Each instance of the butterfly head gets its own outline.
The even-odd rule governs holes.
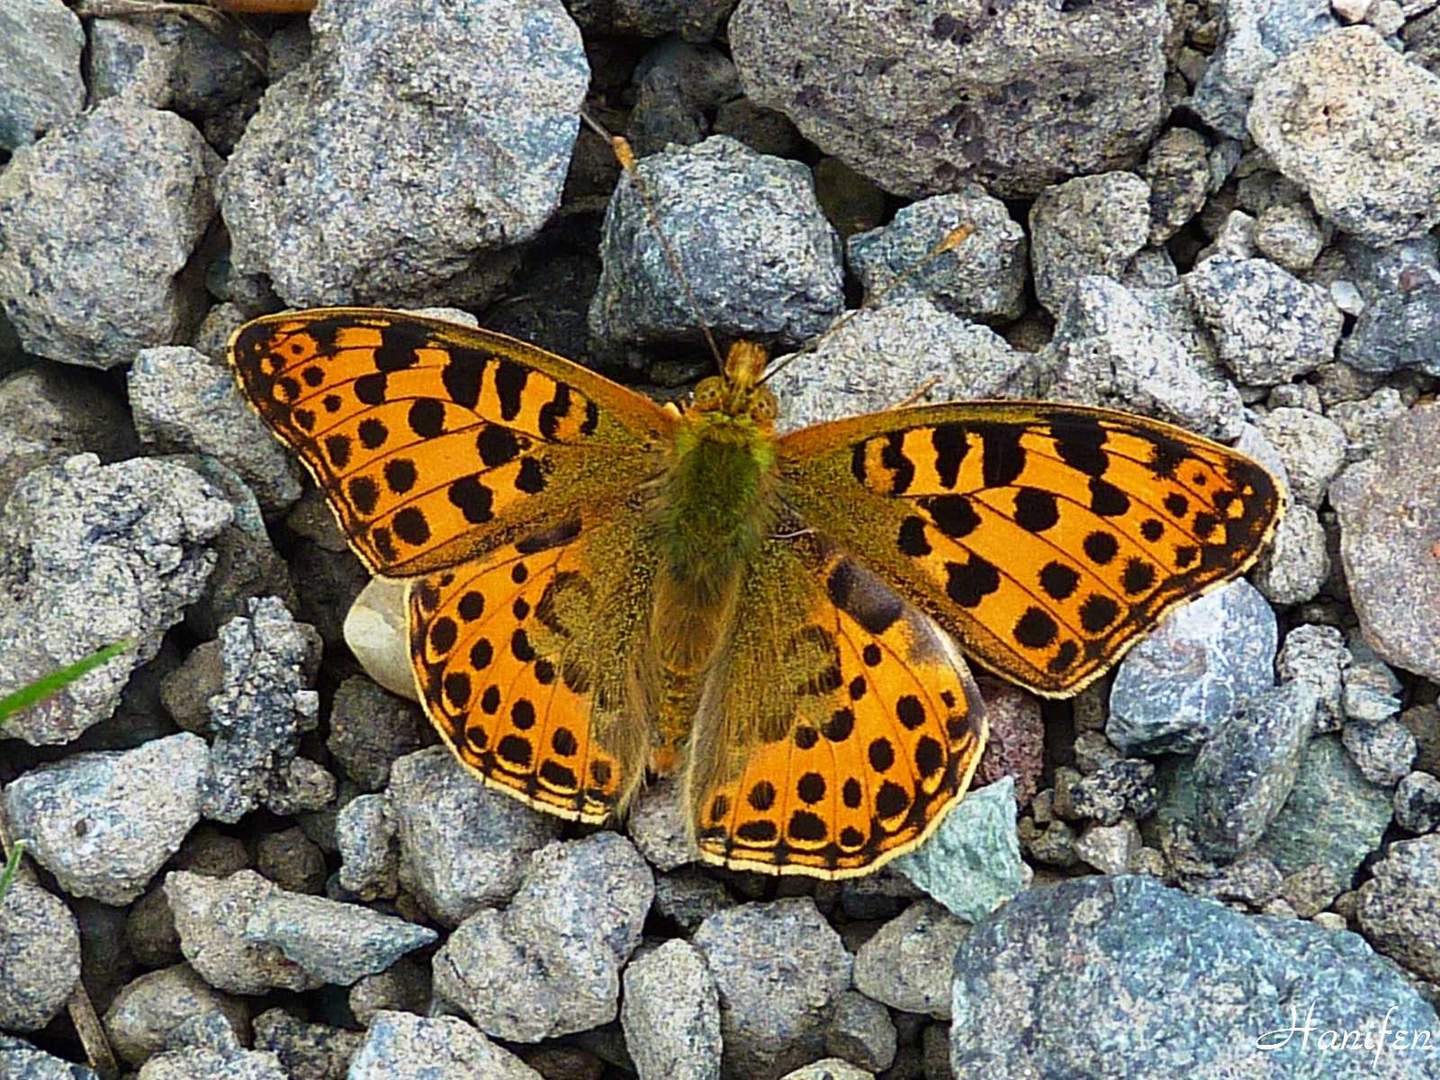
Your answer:
[[[732,420],[748,421],[767,432],[771,430],[778,415],[778,402],[773,392],[759,383],[769,358],[766,349],[756,342],[742,340],[734,343],[730,348],[725,361],[722,375],[708,377],[697,383],[691,407],[695,413],[720,415]]]

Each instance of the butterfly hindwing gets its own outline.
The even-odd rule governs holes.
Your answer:
[[[867,872],[920,843],[967,787],[986,741],[982,706],[967,667],[933,625],[851,559],[804,533],[792,540],[770,539],[747,572],[734,613],[729,643],[705,685],[689,748],[683,792],[700,850],[706,860],[739,869],[839,878]]]
[[[1097,678],[1173,606],[1243,572],[1259,554],[1283,506],[1283,495],[1267,471],[1237,452],[1168,424],[1108,410],[1024,402],[975,402],[922,406],[822,424],[787,435],[778,444],[786,500],[807,520],[834,523],[834,537],[946,628],[982,665],[1042,695],[1068,696]]]
[[[273,433],[298,453],[326,495],[351,546],[372,571],[407,577],[443,567],[523,534],[530,525],[556,524],[581,496],[592,502],[624,498],[654,472],[675,420],[654,403],[577,365],[503,335],[384,309],[333,308],[279,314],[247,322],[232,339],[229,356],[247,396]]]
[[[437,730],[458,758],[490,784],[541,809],[568,818],[599,823],[623,804],[641,779],[649,746],[649,703],[633,689],[642,683],[630,665],[645,654],[650,585],[643,521],[632,514],[581,529],[578,519],[413,582],[408,595],[411,652],[423,705]]]

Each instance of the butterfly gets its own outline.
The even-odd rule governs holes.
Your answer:
[[[418,697],[445,744],[486,783],[552,815],[598,823],[623,811],[649,773],[679,773],[682,800],[701,858],[732,868],[835,879],[869,872],[922,842],[969,786],[987,739],[983,705],[963,656],[1043,696],[1069,696],[1094,681],[1173,606],[1245,571],[1271,534],[1284,500],[1267,470],[1236,451],[1153,419],[1075,405],[1001,400],[914,405],[776,434],[777,399],[764,383],[765,349],[739,341],[683,409],[663,406],[566,359],[500,334],[381,308],[331,308],[267,315],[239,328],[228,356],[243,392],[273,433],[298,454],[327,498],[352,549],[374,574],[407,579],[408,636]]]

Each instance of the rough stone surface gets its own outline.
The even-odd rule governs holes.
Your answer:
[[[0,1075],[14,1077],[18,1080],[100,1080],[99,1075],[92,1070],[40,1051],[23,1040],[0,1034]]]
[[[729,137],[714,136],[693,147],[676,147],[642,160],[638,168],[666,235],[691,286],[700,318],[720,337],[744,337],[797,344],[819,332],[843,309],[841,241],[820,210],[809,169],[797,162],[757,154]],[[603,269],[588,313],[592,335],[610,347],[681,342],[701,343],[695,311],[667,259],[658,236],[631,184],[616,187],[605,217],[601,245]]]
[[[541,1075],[467,1023],[455,1017],[423,1017],[404,1012],[382,1011],[375,1014],[366,1033],[365,1043],[351,1062],[348,1080],[429,1080],[433,1077],[453,1075],[484,1077],[488,1080],[541,1080]]]
[[[818,912],[812,899],[806,897],[740,905],[707,918],[693,936],[693,945],[702,952],[719,989],[724,1047],[723,1076],[734,1079],[773,1080],[793,1068],[817,1058],[823,1052],[825,1025],[840,994],[850,986],[852,961],[835,932]]]
[[[1282,681],[1296,680],[1306,682],[1314,692],[1316,699],[1315,731],[1320,734],[1338,730],[1343,719],[1341,701],[1344,669],[1350,662],[1350,654],[1345,645],[1343,634],[1335,627],[1304,623],[1288,632],[1276,662],[1276,673]]]
[[[181,274],[215,213],[212,184],[221,162],[191,123],[177,115],[116,100],[105,103],[17,153],[0,179],[0,303],[28,353],[103,369],[130,362],[140,347],[169,344],[198,322],[202,301],[198,281]]]
[[[304,1022],[275,1007],[254,1018],[255,1049],[274,1053],[293,1080],[339,1080],[347,1076],[349,1063],[366,1040],[363,1033],[325,1024]]]
[[[673,939],[635,958],[624,971],[623,1000],[620,1019],[627,1046],[640,1080],[718,1080],[722,1048],[718,991],[701,954],[685,940]]]
[[[970,929],[970,924],[929,899],[914,902],[902,913],[882,926],[855,954],[854,979],[856,988],[869,997],[892,1008],[910,1013],[927,1014],[941,1020],[950,1019],[950,985],[954,954]]]
[[[232,373],[188,345],[141,349],[128,373],[128,396],[141,440],[163,452],[191,452],[213,455],[236,470],[255,495],[266,515],[280,513],[299,498],[301,491],[301,469],[293,457],[271,436],[255,412],[240,398]]]
[[[1146,244],[1150,225],[1150,185],[1131,172],[1111,172],[1077,178],[1044,190],[1033,203],[1029,214],[1036,293],[1041,304],[1056,316],[1065,307],[1081,278],[1097,274],[1118,279],[1134,256]]]
[[[970,792],[950,812],[921,847],[893,861],[892,868],[957,915],[973,922],[1003,904],[1025,885],[1028,871],[1020,858],[1013,779],[1008,776],[984,788]]]
[[[1425,979],[1440,982],[1440,924],[1435,917],[1440,905],[1440,833],[1391,844],[1384,858],[1374,866],[1372,879],[1360,887],[1357,916],[1362,932],[1375,947]]]
[[[696,860],[697,852],[689,838],[684,807],[680,798],[679,777],[666,777],[641,789],[626,816],[626,831],[646,861],[657,870],[669,872]]]
[[[741,83],[751,100],[787,114],[806,137],[895,194],[912,197],[954,190],[971,177],[999,196],[1033,195],[1060,178],[1124,167],[1142,152],[1162,115],[1164,3],[1138,2],[1103,9],[1069,8],[1033,0],[1004,5],[933,8],[895,4],[880,18],[874,10],[834,0],[801,6],[770,0],[742,0],[728,26]]]
[[[840,417],[892,408],[937,378],[924,397],[933,401],[1015,396],[1028,385],[1028,357],[1010,347],[995,331],[946,312],[929,299],[916,297],[862,311],[828,336],[819,347],[782,367],[769,383],[781,401],[780,429],[789,430]]]
[[[326,747],[339,763],[347,777],[366,792],[382,791],[389,781],[394,761],[423,747],[427,723],[416,705],[386,692],[364,677],[353,676],[344,680],[336,690],[330,713]]]
[[[313,794],[320,802],[302,796],[317,766],[296,766],[300,735],[317,725],[318,697],[310,687],[319,659],[320,639],[311,626],[295,622],[277,598],[264,598],[251,602],[249,618],[235,618],[220,629],[220,644],[223,679],[221,692],[209,700],[210,725],[215,737],[203,793],[205,817],[233,823],[262,803],[278,814],[299,801],[295,809],[317,809],[333,796],[333,778]]]
[[[1216,337],[1221,358],[1243,384],[1275,385],[1311,371],[1333,359],[1344,317],[1330,299],[1329,290],[1303,282],[1267,260],[1218,254],[1204,261],[1182,279],[1193,307]]]
[[[902,208],[888,225],[851,236],[847,242],[847,260],[870,298],[883,292],[883,304],[915,296],[926,296],[945,310],[964,318],[987,323],[1004,323],[1023,313],[1028,250],[1024,228],[1011,218],[1004,203],[974,186],[953,194],[935,196]],[[967,222],[975,229],[952,253],[939,257],[902,283],[895,284],[900,277],[914,270],[949,232]]]
[[[63,902],[37,885],[15,880],[0,901],[0,982],[0,1029],[17,1033],[41,1030],[63,1010],[81,975],[81,942],[76,920]],[[0,1048],[0,1075],[4,1075],[4,1049]]]
[[[1433,376],[1440,376],[1440,348],[1432,331],[1440,317],[1440,237],[1429,234],[1407,241],[1375,248],[1348,236],[1340,244],[1346,260],[1347,281],[1357,289],[1362,305],[1351,333],[1342,341],[1340,354],[1345,363],[1361,371],[1384,374],[1411,367]]]
[[[249,944],[276,947],[290,960],[326,983],[349,986],[361,977],[383,971],[402,955],[436,941],[436,931],[354,904],[343,904],[321,897],[291,893],[278,888],[263,896],[245,921],[242,937]]]
[[[956,953],[950,1062],[957,1076],[1280,1075],[1318,1080],[1412,1080],[1440,1075],[1427,1058],[1401,1053],[1317,1053],[1314,1042],[1306,1049],[1292,1027],[1312,1003],[1319,1028],[1364,1032],[1390,1011],[1392,1029],[1433,1030],[1436,1013],[1389,964],[1376,957],[1359,937],[1289,918],[1247,917],[1139,877],[1091,877],[1028,891],[970,933]],[[1049,1009],[1047,989],[1059,986],[1089,1004],[1084,1010]]]
[[[1440,682],[1440,636],[1433,631],[1440,622],[1440,563],[1433,548],[1440,533],[1440,505],[1432,496],[1440,487],[1440,405],[1417,406],[1392,424],[1375,456],[1346,470],[1331,486],[1330,497],[1340,519],[1340,549],[1350,596],[1367,642],[1385,662]]]
[[[1282,407],[1273,409],[1258,421],[1259,431],[1276,450],[1283,464],[1290,494],[1305,505],[1317,510],[1324,500],[1330,482],[1345,464],[1347,440],[1342,429],[1327,417],[1303,408]]]
[[[1202,135],[1188,128],[1171,128],[1161,134],[1151,146],[1140,172],[1149,185],[1150,225],[1147,244],[1157,246],[1166,242],[1203,208],[1208,194],[1210,177],[1209,147]]]
[[[217,192],[233,244],[232,263],[239,273],[267,273],[280,297],[291,304],[465,300],[488,290],[482,254],[531,238],[558,204],[578,122],[575,114],[589,77],[577,29],[556,0],[424,3],[390,0],[384,3],[340,2],[322,6],[311,19],[311,57],[271,85],[229,161]]]
[[[606,1024],[618,1016],[621,968],[639,943],[643,922],[654,896],[652,873],[630,841],[614,833],[602,832],[582,840],[552,843],[531,856],[524,880],[506,910],[484,909],[465,920],[433,958],[436,996],[471,1016],[483,1031],[514,1041],[533,1042]]]
[[[81,58],[86,39],[78,17],[58,0],[18,0],[0,12],[0,104],[0,148],[11,149],[32,143],[39,135],[77,115],[85,104],[85,87],[81,73]]]
[[[839,997],[825,1035],[825,1045],[827,1052],[848,1063],[858,1063],[866,1069],[878,1071],[889,1068],[895,1059],[898,1039],[896,1028],[886,1007],[858,992],[849,989]]]
[[[1305,188],[1319,213],[1347,233],[1379,246],[1419,236],[1440,222],[1440,136],[1432,122],[1440,107],[1440,78],[1405,59],[1368,26],[1337,28],[1294,51],[1261,78],[1247,120],[1248,130],[1282,173]]]
[[[248,920],[277,887],[251,870],[242,870],[220,880],[185,871],[173,871],[166,876],[165,889],[186,960],[211,987],[237,994],[263,994],[275,989],[299,991],[317,988],[324,982],[287,958],[277,945],[252,943],[245,936]]]
[[[24,774],[5,789],[5,805],[13,835],[29,838],[31,855],[73,896],[95,898],[111,905],[124,905],[138,896],[200,818],[200,786],[209,758],[204,740],[193,734],[181,733],[128,750],[78,754]]]
[[[1235,438],[1242,422],[1243,406],[1239,395],[1201,345],[1182,290],[1135,290],[1103,276],[1081,277],[1060,314],[1052,340],[1041,353],[1041,384],[1048,398],[1135,411],[1175,423],[1219,439]]]
[[[1195,111],[1210,126],[1232,140],[1241,140],[1247,135],[1246,117],[1256,85],[1281,57],[1338,25],[1331,13],[1331,0],[1293,0],[1279,5],[1270,0],[1229,0],[1224,9],[1225,35],[1197,85],[1193,99]]]
[[[1329,579],[1332,569],[1326,533],[1316,510],[1302,503],[1290,503],[1283,514],[1269,543],[1261,555],[1252,574],[1254,585],[1268,600],[1277,605],[1299,604],[1315,598]]]
[[[103,467],[94,455],[84,454],[29,474],[17,487],[0,513],[0,619],[0,641],[7,643],[0,664],[0,693],[7,693],[111,643],[129,639],[138,643],[134,650],[112,660],[45,701],[7,719],[6,734],[36,745],[66,743],[114,712],[132,668],[156,653],[162,634],[180,620],[184,607],[199,597],[216,560],[208,546],[232,518],[232,507],[192,470],[167,463],[139,458]]]
[[[1428,772],[1415,771],[1406,775],[1397,786],[1394,799],[1395,820],[1400,827],[1416,835],[1440,831],[1440,778]]]
[[[1287,802],[1255,850],[1268,857],[1287,875],[1317,862],[1330,868],[1340,882],[1348,885],[1363,861],[1378,848],[1393,813],[1391,790],[1367,781],[1333,734],[1310,740]]]
[[[399,858],[395,827],[390,818],[388,800],[378,795],[362,795],[351,800],[338,812],[335,829],[336,841],[342,862],[338,877],[339,885],[362,900],[372,900],[379,897],[394,897],[398,891]]]
[[[248,1042],[250,1018],[248,1005],[242,1000],[212,989],[188,964],[178,964],[142,975],[124,986],[104,1014],[104,1027],[112,1046],[125,1062],[135,1068],[163,1050],[175,1029],[195,1017],[218,1015],[234,1030],[237,1039]]]
[[[506,902],[519,886],[531,854],[559,834],[560,820],[536,812],[497,791],[482,787],[444,748],[436,747],[397,760],[392,768],[388,800],[400,847],[400,880],[439,924],[455,927],[479,909]]]
[[[1268,689],[1273,683],[1272,670],[1277,643],[1277,626],[1273,609],[1254,588],[1242,579],[1179,608],[1165,618],[1155,632],[1131,649],[1117,670],[1110,694],[1110,714],[1104,733],[1122,751],[1147,754],[1194,751],[1247,699]]]

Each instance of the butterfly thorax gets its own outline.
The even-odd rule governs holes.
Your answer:
[[[732,615],[744,569],[754,559],[774,523],[775,400],[768,388],[757,385],[765,354],[758,346],[742,343],[731,349],[724,375],[702,381],[678,428],[659,502],[658,526],[664,559],[656,585],[652,628],[664,685],[659,701],[661,746],[672,747],[690,730],[702,676],[710,667]]]

